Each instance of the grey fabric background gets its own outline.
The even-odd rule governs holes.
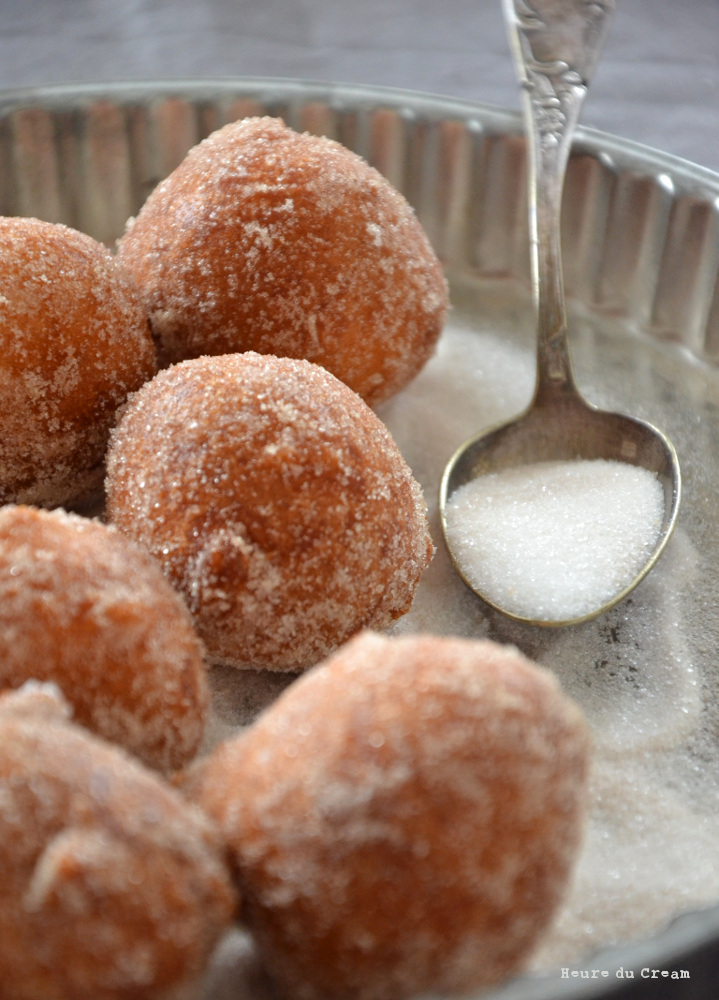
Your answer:
[[[234,76],[277,76],[408,88],[513,107],[520,105],[498,0],[0,0],[0,89],[64,82]],[[719,0],[621,0],[604,56],[583,113],[582,123],[656,147],[719,171]]]

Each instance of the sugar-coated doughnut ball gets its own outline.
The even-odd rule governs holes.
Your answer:
[[[363,627],[384,627],[408,609],[417,583],[433,552],[423,495],[386,428],[359,396],[321,367],[305,361],[248,353],[188,360],[162,372],[132,397],[113,436],[108,456],[106,489],[108,518],[160,561],[169,580],[184,596],[213,663],[297,671],[313,664]]]
[[[216,820],[230,847],[247,920],[282,997],[315,1000],[392,1000],[429,992],[452,993],[478,989],[518,971],[550,921],[566,887],[582,836],[589,748],[588,730],[579,709],[564,695],[554,677],[511,648],[485,641],[423,636],[392,638],[363,633],[292,685],[249,727],[191,766],[183,789]]]
[[[20,1000],[187,1000],[202,975],[212,949],[237,910],[237,896],[226,867],[222,842],[211,822],[159,777],[126,754],[67,720],[67,703],[47,685],[27,686],[0,699],[0,996]]]
[[[163,770],[176,769],[192,759],[203,737],[209,701],[204,652],[185,605],[166,580],[155,561],[123,535],[105,524],[59,510],[49,511],[10,505],[0,509],[0,687],[18,687],[29,679],[56,682],[73,707],[75,720],[125,747],[147,763]]]
[[[118,405],[156,371],[156,357],[148,322],[135,288],[106,248],[87,236],[64,226],[27,218],[0,218],[0,409],[3,413],[0,440],[0,503],[22,503],[46,506],[68,506],[89,501],[102,487],[103,459]]]
[[[179,167],[152,193],[119,242],[119,258],[140,286],[162,357],[171,362],[207,354],[253,351],[307,359],[321,364],[373,404],[392,395],[414,377],[432,353],[444,322],[448,296],[442,269],[415,214],[405,199],[383,176],[350,150],[327,138],[295,132],[278,119],[249,118],[225,126],[191,150]]]

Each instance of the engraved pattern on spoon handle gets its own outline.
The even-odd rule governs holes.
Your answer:
[[[560,211],[565,172],[573,135],[590,80],[594,72],[615,5],[615,0],[501,0],[519,81],[522,88],[530,157],[529,212],[533,288],[538,314],[537,373],[537,396],[546,390],[573,389],[574,385],[568,348],[560,244]]]

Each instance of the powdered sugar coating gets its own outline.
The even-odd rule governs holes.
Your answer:
[[[111,1000],[129,996],[136,1000],[190,1000],[215,942],[233,917],[237,899],[225,866],[221,841],[211,823],[157,776],[126,755],[67,720],[68,706],[53,692],[35,687],[0,696],[0,962],[3,996],[19,1000]]]
[[[113,436],[107,462],[107,511],[109,519],[159,560],[170,582],[183,594],[213,663],[298,671],[315,663],[363,627],[384,627],[408,609],[416,584],[433,553],[424,498],[387,429],[356,393],[320,367],[305,361],[248,353],[188,360],[162,372],[132,397]]]
[[[452,993],[489,985],[519,969],[548,925],[565,890],[582,836],[590,739],[582,714],[549,672],[536,667],[515,650],[489,642],[421,635],[394,639],[364,632],[295,683],[250,727],[192,766],[184,788],[217,822],[231,848],[248,921],[283,998],[391,1000],[431,991]]]
[[[30,678],[55,682],[73,706],[76,720],[133,752],[147,764],[167,771],[181,766],[193,757],[202,741],[209,705],[209,693],[203,651],[183,602],[166,581],[157,564],[127,538],[104,524],[58,510],[50,512],[19,506],[0,507],[0,686],[18,687]]]
[[[105,247],[71,228],[27,218],[0,218],[0,407],[4,416],[0,441],[0,501],[52,506],[81,503],[98,491],[102,484],[104,452],[117,409],[129,391],[135,390],[156,371],[156,358],[147,320],[134,287]]]
[[[373,404],[394,394],[418,372],[432,352],[443,325],[448,300],[442,269],[412,208],[385,178],[354,153],[332,140],[296,132],[274,118],[250,118],[225,126],[191,150],[181,165],[154,190],[118,245],[119,259],[139,284],[162,355],[170,362],[198,356],[250,350],[307,359],[323,365]]]

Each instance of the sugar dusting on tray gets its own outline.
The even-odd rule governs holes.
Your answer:
[[[604,947],[642,940],[662,930],[675,914],[719,902],[719,771],[718,714],[701,691],[713,682],[716,643],[682,596],[697,584],[699,554],[681,522],[661,560],[631,596],[598,619],[565,629],[536,629],[490,613],[460,580],[442,544],[420,584],[410,612],[390,628],[394,634],[428,631],[440,634],[495,638],[516,645],[555,674],[566,691],[580,703],[592,728],[595,748],[591,787],[592,805],[585,843],[567,900],[532,963],[532,970],[555,975],[558,968],[581,963]],[[481,428],[512,418],[529,403],[534,383],[534,350],[516,345],[511,331],[517,319],[510,313],[500,323],[495,315],[481,326],[464,326],[455,312],[434,357],[410,386],[378,409],[426,493],[435,541],[441,538],[437,503],[439,482],[445,463],[459,443]],[[237,672],[211,671],[216,697],[211,743],[254,717],[291,678],[248,670],[239,690]],[[247,941],[238,930],[228,942],[202,1000],[238,995],[247,958]],[[253,984],[247,995],[264,999],[265,994]]]
[[[489,613],[462,582],[441,545],[416,595],[411,612],[392,627],[395,633],[429,630],[437,633],[487,636],[515,644],[556,674],[566,691],[580,702],[592,727],[595,745],[591,815],[584,848],[568,900],[531,965],[536,972],[580,962],[604,947],[642,940],[662,930],[678,912],[710,906],[719,900],[719,746],[702,695],[713,660],[708,665],[682,594],[696,583],[698,553],[680,523],[661,561],[631,596],[598,619],[564,629],[538,629]],[[378,410],[426,491],[436,540],[441,537],[437,504],[439,478],[449,454],[472,433],[518,414],[530,401],[534,380],[534,351],[518,346],[508,329],[487,320],[485,328],[465,328],[455,314],[436,355],[412,385]]]
[[[616,460],[537,462],[478,477],[458,489],[448,500],[446,512],[448,534],[460,566],[472,587],[502,609],[526,619],[541,621],[565,621],[589,614],[615,598],[638,576],[654,549],[662,521],[664,502],[662,487],[655,475],[643,468]]]

